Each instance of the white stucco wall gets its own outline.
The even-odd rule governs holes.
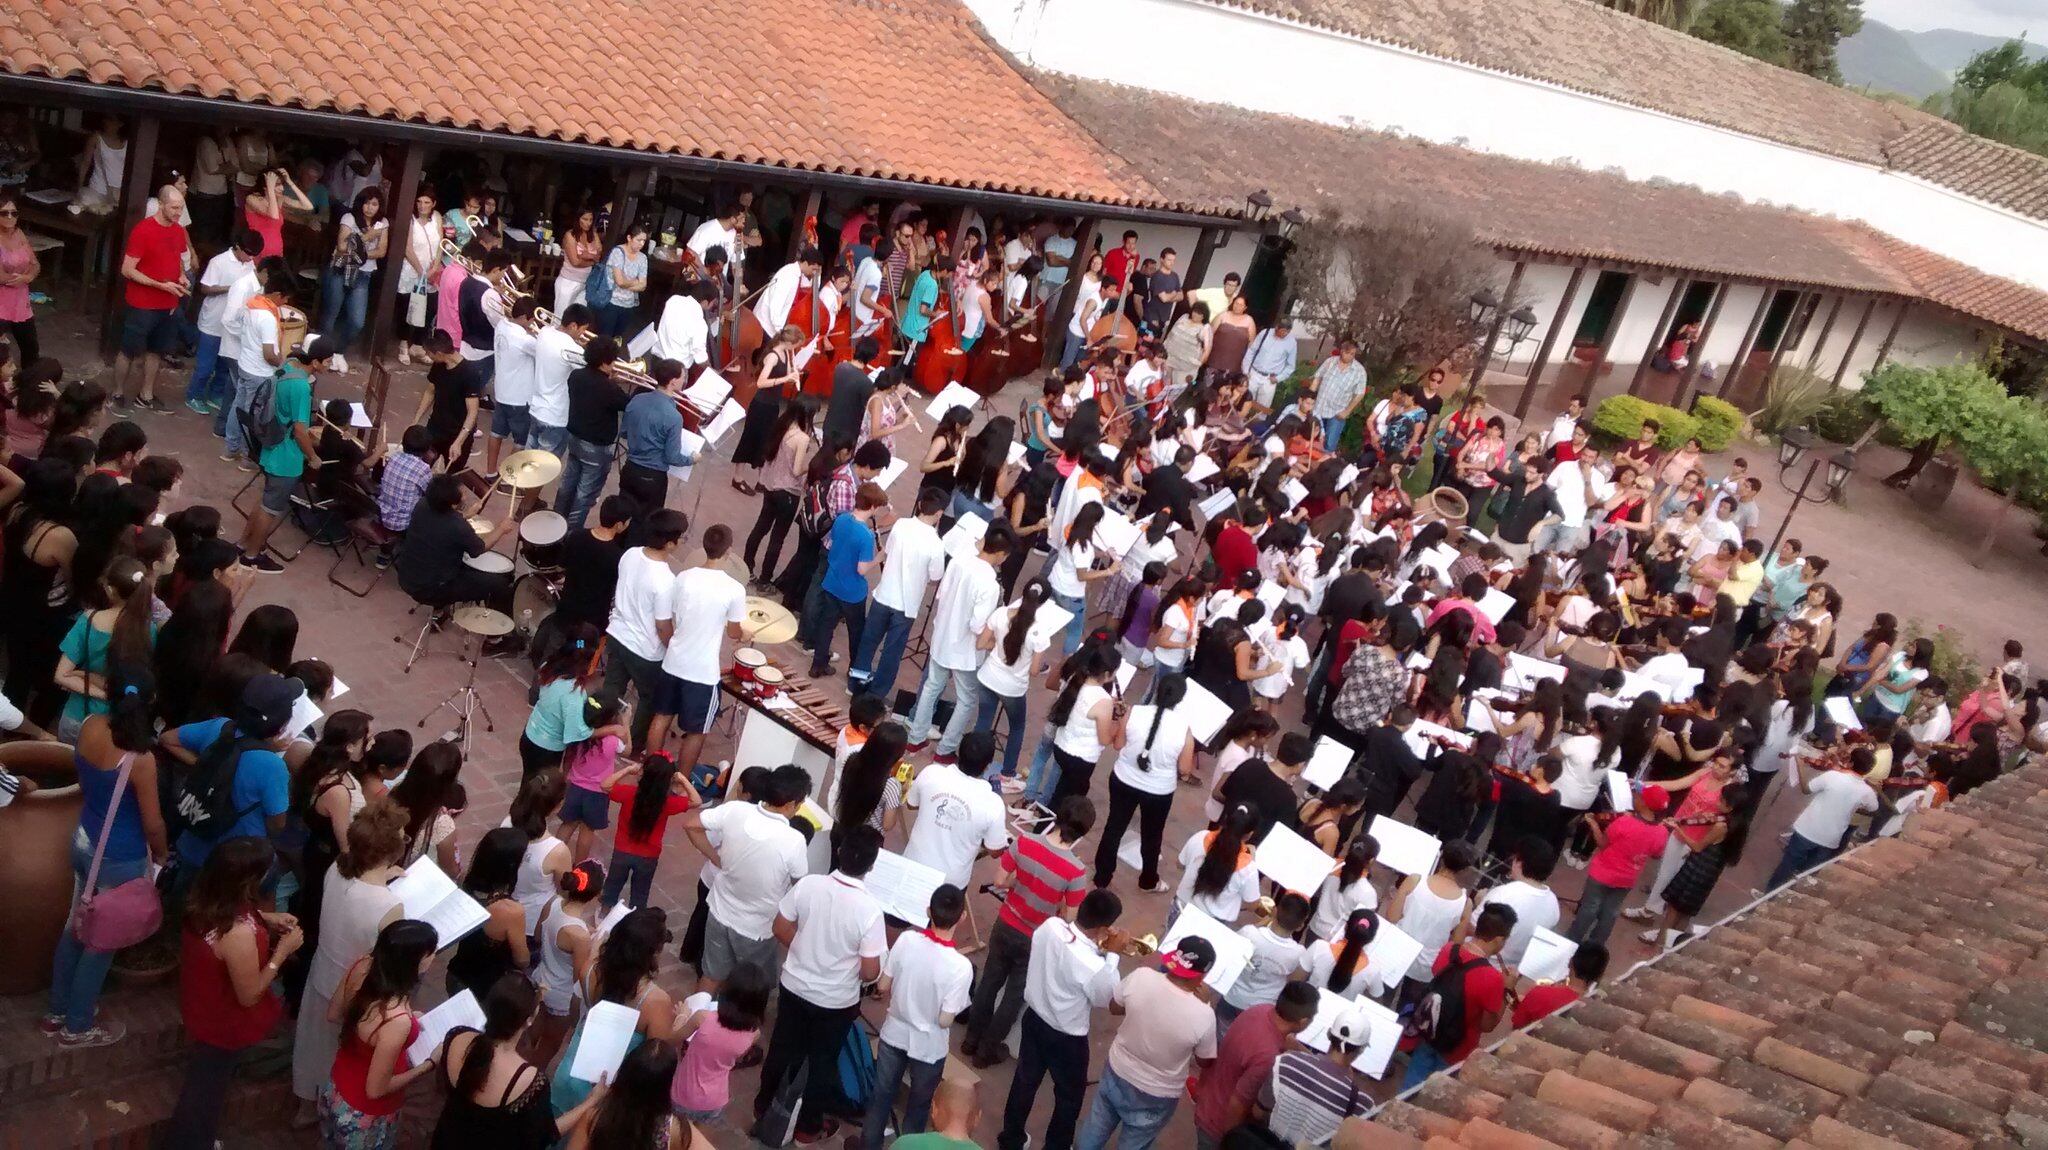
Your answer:
[[[1400,132],[1423,139],[1526,159],[1617,171],[1637,180],[1661,179],[1868,223],[1895,236],[1991,272],[2048,289],[2048,226],[1913,178],[1557,87],[1267,17],[1179,0],[962,0],[1003,47],[1036,68],[1332,124]],[[1257,172],[1246,172],[1247,187],[1257,187]],[[1144,44],[1142,52],[1115,47]]]

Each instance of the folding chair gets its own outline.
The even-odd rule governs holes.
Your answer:
[[[327,576],[329,582],[358,598],[365,598],[383,578],[388,566],[378,566],[371,551],[382,552],[398,541],[401,536],[387,528],[373,515],[349,521],[349,536],[335,547],[336,559]],[[374,572],[373,578],[359,589],[337,575],[342,566],[352,555],[361,566]]]

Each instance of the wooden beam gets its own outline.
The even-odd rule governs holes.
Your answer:
[[[1082,273],[1074,269],[1086,267],[1101,221],[1099,217],[1087,216],[1079,220],[1074,237],[1076,244],[1068,275],[1045,326],[1043,342],[1047,364],[1057,364],[1062,353],[1067,330],[1077,301]]]
[[[1679,278],[1674,285],[1660,314],[1659,319],[1647,342],[1646,349],[1640,359],[1628,389],[1628,394],[1634,396],[1638,394],[1653,360],[1663,343],[1664,335],[1689,284],[1687,279]]]
[[[1554,349],[1587,270],[1587,265],[1581,263],[1574,266],[1545,335],[1538,349],[1522,394],[1518,398],[1514,414],[1518,424],[1526,420],[1543,372]]]
[[[1877,297],[1872,296],[1852,333],[1851,340],[1831,381],[1831,390],[1839,390],[1869,323],[1874,314],[1878,301]]]
[[[1871,370],[1875,371],[1880,369],[1887,363],[1896,337],[1911,306],[1910,301],[1900,298],[1898,310],[1881,344]]]
[[[644,190],[651,186],[659,171],[653,166],[615,169],[615,194],[613,200],[613,210],[606,227],[604,245],[607,249],[623,242],[627,229],[637,215]]]
[[[406,144],[402,166],[387,213],[391,221],[386,256],[378,273],[382,283],[373,287],[372,312],[366,354],[373,366],[381,364],[381,355],[390,338],[398,304],[396,288],[399,273],[409,241],[426,149],[425,145],[416,140]]]
[[[1800,322],[1801,312],[1805,310],[1809,302],[1815,299],[1814,293],[1798,292],[1795,296],[1784,327],[1780,332],[1764,377],[1760,397],[1771,385],[1793,340],[1794,329]]]
[[[1674,395],[1674,406],[1681,410],[1688,410],[1688,393],[1695,379],[1727,296],[1733,285],[1724,281],[1718,284],[1698,338],[1693,343],[1689,363],[1681,372],[1678,386]]]
[[[1725,398],[1730,392],[1752,352],[1762,324],[1779,290],[1775,283],[1767,283],[1763,288],[1758,306],[1749,323],[1729,369],[1724,375],[1716,392],[1717,398]]]
[[[1509,313],[1516,305],[1516,296],[1527,265],[1519,259],[1514,265],[1507,286],[1480,348],[1472,370],[1468,377],[1467,392],[1471,393],[1480,387]]]
[[[1228,232],[1221,228],[1204,228],[1201,232],[1195,248],[1191,255],[1182,279],[1183,290],[1190,292],[1203,286],[1214,254],[1225,242]]]
[[[109,265],[106,282],[102,286],[102,316],[101,347],[102,357],[111,361],[118,350],[119,334],[125,311],[121,296],[126,282],[120,273],[127,238],[144,216],[148,200],[155,192],[153,185],[155,153],[160,133],[160,121],[153,116],[138,118],[133,124],[122,175],[120,211],[112,235],[107,237],[105,248]],[[88,262],[94,257],[93,245],[86,244]],[[89,280],[94,271],[89,262],[85,278]]]
[[[1820,334],[1809,354],[1805,369],[1810,372],[1815,369],[1846,298],[1846,293],[1837,294],[1825,320]]]

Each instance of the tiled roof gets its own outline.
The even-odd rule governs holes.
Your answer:
[[[255,0],[10,0],[0,7],[0,68],[8,72],[767,165],[1121,205],[1160,206],[1158,191],[1076,130],[979,33],[954,0],[457,0],[307,0],[281,8]]]
[[[2048,218],[2048,158],[1981,137],[1944,122],[1934,122],[1887,142],[1884,151],[1891,168],[2033,218]]]
[[[1364,1146],[1528,1150],[1641,1147],[1832,1150],[1983,1150],[2048,1144],[2048,822],[2048,766],[2015,771],[1944,810],[1918,815],[1904,836],[1856,850],[1694,942],[1611,983],[1601,994],[1512,1037],[1380,1112]]]
[[[1946,307],[2042,340],[2048,340],[2048,293],[2005,278],[1985,273],[1952,259],[1866,228],[1867,240],[1881,250],[1888,262],[1913,283],[1915,294]]]
[[[1686,34],[1583,0],[1204,0],[1218,6],[1266,14],[1495,71],[1519,75],[1641,107],[1859,161],[1883,164],[1885,142],[1934,118],[1909,107],[1877,100],[1740,54]]]

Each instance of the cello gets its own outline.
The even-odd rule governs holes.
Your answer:
[[[1012,378],[1009,330],[1005,323],[1008,318],[997,313],[1006,303],[1003,292],[986,293],[986,274],[982,284],[978,285],[988,296],[981,335],[971,353],[966,381],[969,387],[987,401]]]
[[[1097,318],[1089,327],[1087,348],[1093,352],[1108,348],[1123,357],[1135,351],[1138,340],[1137,326],[1123,313],[1129,297],[1130,281],[1135,260],[1127,261],[1116,299],[1116,306]]]
[[[931,319],[925,346],[919,353],[912,370],[913,383],[927,394],[936,394],[948,384],[963,379],[966,373],[966,356],[961,348],[957,304],[949,285],[942,285],[937,313]],[[938,249],[944,250],[947,238],[942,231],[937,237]]]
[[[802,393],[824,397],[830,395],[832,374],[840,363],[850,361],[852,357],[851,301],[843,297],[829,320],[824,321],[824,329],[818,346],[813,352],[803,370]],[[816,310],[823,311],[822,305]]]

